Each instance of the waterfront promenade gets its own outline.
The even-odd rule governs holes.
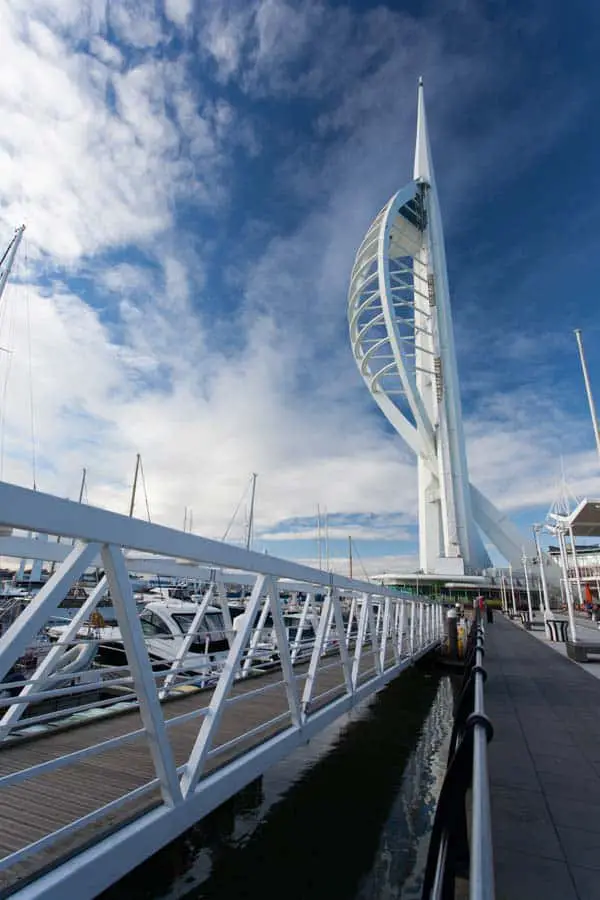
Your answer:
[[[547,900],[594,900],[600,896],[600,681],[576,663],[565,658],[519,626],[496,614],[494,623],[487,626],[485,667],[488,672],[485,693],[486,711],[494,725],[494,738],[489,748],[497,900],[526,900],[537,897]]]

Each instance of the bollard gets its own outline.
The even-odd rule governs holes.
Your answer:
[[[458,659],[458,619],[456,610],[452,609],[448,611],[446,621],[446,627],[448,643],[448,650],[450,658],[454,659]]]

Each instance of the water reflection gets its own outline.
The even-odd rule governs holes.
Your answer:
[[[180,900],[230,900],[281,900],[363,900],[414,899],[419,895],[428,837],[445,763],[444,747],[451,727],[452,691],[449,678],[421,667],[407,672],[381,692],[258,779],[102,896],[102,900]]]

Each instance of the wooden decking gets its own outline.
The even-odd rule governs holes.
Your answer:
[[[126,743],[67,766],[41,774],[0,790],[0,853],[3,858],[91,813],[154,779],[155,775],[145,735],[141,734]],[[289,715],[231,747],[222,746],[287,711],[288,703],[281,671],[277,669],[257,678],[248,679],[235,685],[230,696],[238,699],[225,710],[214,746],[224,748],[209,758],[205,772],[212,771],[292,724]],[[0,776],[4,776],[143,728],[138,710],[124,713],[35,738],[23,740],[0,748]],[[157,805],[160,801],[158,788],[154,788],[59,840],[46,849],[24,858],[0,874],[0,897],[8,895],[33,877]],[[200,711],[209,704],[213,691],[193,691],[162,705],[177,766],[185,764],[202,723],[201,714],[178,723],[172,721],[183,715]],[[324,657],[316,681],[311,711],[329,703],[345,692],[344,680],[339,654]],[[364,648],[359,681],[364,682],[374,674],[373,654]],[[307,663],[294,668],[300,692],[306,677]],[[268,691],[255,695],[254,691],[272,686]],[[392,664],[391,652],[386,667]]]

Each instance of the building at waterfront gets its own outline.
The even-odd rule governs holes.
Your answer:
[[[575,548],[567,547],[567,577],[575,583],[578,577],[582,582],[590,584],[596,594],[600,583],[600,545],[596,544],[591,545],[575,544]],[[547,551],[561,568],[562,578],[564,573],[559,546],[550,546]]]

